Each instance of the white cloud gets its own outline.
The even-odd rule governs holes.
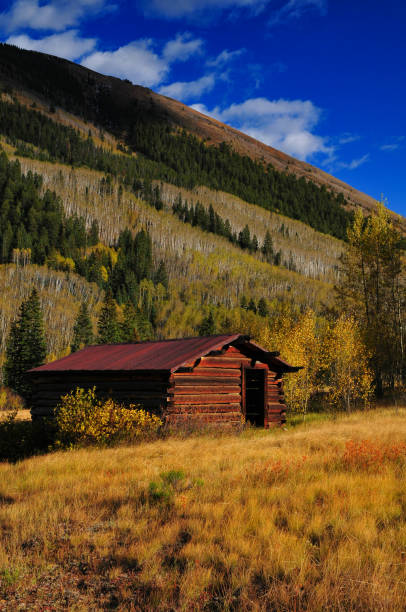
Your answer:
[[[190,33],[185,33],[181,34],[178,34],[175,39],[167,42],[163,50],[163,55],[169,62],[180,61],[187,61],[192,56],[202,52],[203,45],[203,41],[197,38],[193,38]]]
[[[341,145],[348,144],[359,140],[360,138],[358,135],[349,133],[350,132],[346,132],[339,138],[338,143]]]
[[[234,12],[243,9],[248,9],[253,15],[257,15],[264,11],[265,8],[272,4],[272,0],[170,0],[142,0],[141,4],[144,14],[148,16],[156,16],[170,19],[191,18],[201,17],[204,13],[205,16],[212,17],[222,11],[227,10]],[[269,24],[272,25],[292,19],[297,19],[310,10],[316,10],[323,15],[327,13],[327,0],[285,0],[281,7],[274,9]]]
[[[395,140],[391,143],[380,146],[380,150],[385,151],[392,151],[396,150],[402,146],[405,139],[404,135],[398,137],[393,139]]]
[[[160,94],[180,100],[186,101],[199,96],[213,89],[215,82],[215,76],[212,74],[208,74],[194,81],[186,82],[176,82],[166,86],[161,87],[159,90]]]
[[[288,0],[282,7],[275,11],[268,22],[268,25],[273,26],[293,19],[297,19],[307,12],[314,10],[318,11],[320,14],[325,15],[327,11],[327,0]]]
[[[380,150],[385,151],[392,151],[398,149],[400,145],[399,143],[394,143],[392,144],[382,145],[380,148]]]
[[[348,170],[352,170],[356,169],[365,163],[370,160],[370,154],[368,153],[357,159],[354,159],[350,162],[348,163],[344,162],[340,162],[338,165],[339,168],[348,169]]]
[[[114,51],[97,51],[88,56],[82,61],[82,65],[99,72],[121,78],[127,78],[135,83],[150,87],[157,85],[165,79],[169,71],[170,66],[168,61],[159,56],[153,49],[152,40],[138,40],[119,48]]]
[[[142,39],[134,41],[113,51],[96,51],[83,59],[82,65],[101,73],[129,79],[135,83],[149,87],[158,86],[166,80],[173,63],[186,61],[194,55],[202,53],[203,41],[192,37],[189,33],[177,34],[175,39],[167,42],[161,52],[156,51],[153,39]],[[205,76],[201,79],[204,83]]]
[[[9,37],[6,42],[24,49],[32,50],[60,56],[72,60],[76,59],[93,50],[96,44],[96,39],[86,38],[81,38],[78,34],[78,30],[70,30],[60,34],[54,34],[41,39],[33,39],[24,34]]]
[[[105,0],[54,0],[44,4],[37,0],[16,0],[9,10],[0,13],[0,28],[8,32],[15,32],[21,29],[61,31],[76,25],[83,19],[103,11],[109,11],[115,9],[114,5],[107,5]]]
[[[240,49],[232,51],[225,49],[214,59],[206,61],[207,66],[216,67],[221,67],[227,64],[235,59],[245,52],[245,49]]]
[[[196,103],[192,105],[191,104],[191,108],[207,116],[212,117],[216,119],[218,119],[218,118],[214,113],[209,111],[206,106],[206,105],[200,103]]]
[[[158,16],[173,19],[196,16],[206,12],[217,12],[225,9],[248,8],[257,14],[263,10],[270,0],[170,0],[143,0],[142,4],[145,14],[149,16]]]
[[[280,99],[272,101],[265,98],[252,98],[224,109],[216,108],[210,111],[203,105],[195,104],[193,108],[230,125],[267,144],[298,158],[305,160],[317,154],[322,154],[328,161],[334,158],[334,147],[328,144],[327,139],[314,133],[314,129],[320,120],[321,110],[310,101]]]

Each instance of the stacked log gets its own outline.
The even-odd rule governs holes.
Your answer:
[[[167,420],[170,425],[177,425],[194,423],[211,424],[226,424],[234,426],[241,424],[242,419],[241,404],[241,365],[245,360],[248,364],[250,360],[233,347],[229,347],[222,355],[210,355],[203,357],[187,371],[180,370],[172,374],[168,391]]]
[[[107,372],[99,373],[65,372],[63,373],[49,373],[33,377],[34,388],[33,407],[31,411],[33,417],[41,416],[53,416],[56,407],[62,396],[79,387],[86,389],[96,387],[96,392],[99,397],[111,397],[116,401],[125,405],[135,404],[160,415],[167,400],[168,374],[156,372],[138,373],[139,372],[117,373]]]
[[[265,420],[264,424],[265,428],[268,428],[284,424],[286,421],[286,407],[284,399],[283,386],[283,382],[279,374],[269,370],[267,380],[267,400],[265,414]]]

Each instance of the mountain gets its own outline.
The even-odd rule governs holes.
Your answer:
[[[137,149],[137,142],[131,142],[131,125],[141,122],[151,125],[169,126],[174,132],[185,130],[208,145],[220,145],[225,142],[237,153],[267,165],[271,164],[275,170],[302,178],[335,194],[343,194],[342,205],[351,210],[359,204],[368,215],[375,204],[374,199],[318,168],[290,156],[262,143],[239,131],[201,113],[177,101],[155,93],[151,90],[114,77],[105,76],[63,59],[2,44],[0,48],[0,79],[4,85],[18,91],[39,96],[39,101],[61,108],[105,128]],[[394,220],[401,230],[406,233],[406,222],[404,218],[394,214]],[[151,158],[151,150],[142,152]]]
[[[339,277],[339,262],[354,206],[360,204],[368,215],[372,200],[316,168],[292,158],[182,104],[120,79],[101,75],[63,59],[2,44],[0,48],[0,286],[0,364],[3,357],[9,330],[21,302],[35,285],[39,292],[44,313],[49,355],[60,356],[68,353],[76,314],[82,300],[89,302],[94,331],[106,291],[113,295],[125,340],[190,336],[203,332],[216,333],[246,332],[257,338],[265,326],[275,330],[289,316],[293,322],[310,308],[326,321],[333,303],[333,288]],[[399,228],[405,232],[405,220],[394,215]]]

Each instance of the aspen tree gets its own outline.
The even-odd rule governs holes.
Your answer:
[[[352,315],[359,324],[367,346],[371,354],[371,365],[374,371],[376,394],[381,395],[385,386],[393,388],[397,382],[401,382],[405,375],[405,338],[406,272],[402,253],[400,236],[396,230],[383,203],[378,203],[376,211],[365,221],[359,208],[356,212],[354,222],[348,233],[348,247],[341,259],[341,278],[336,288],[337,306]]]
[[[364,342],[358,325],[352,316],[341,315],[335,324],[328,330],[326,340],[323,344],[323,351],[326,370],[326,381],[329,390],[328,397],[332,408],[343,409],[349,412],[361,403],[364,407],[368,407],[372,389],[373,375],[369,365],[369,354]]]

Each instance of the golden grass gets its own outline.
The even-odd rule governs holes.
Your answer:
[[[18,411],[16,415],[16,420],[21,421],[31,421],[31,414],[30,410],[26,409],[18,410]],[[0,412],[0,422],[4,419],[5,419],[10,415],[11,411],[3,410],[5,411]]]
[[[0,610],[16,610],[21,602],[30,610],[318,610],[404,610],[406,595],[406,492],[405,471],[406,407],[358,414],[287,431],[249,431],[240,435],[205,436],[165,440],[105,450],[79,450],[29,459],[16,465],[0,464]],[[364,440],[370,440],[362,448],[384,449],[385,459],[366,465],[347,455]],[[154,498],[148,488],[152,480],[161,486],[170,470],[182,470],[185,475],[167,489],[168,495]]]

